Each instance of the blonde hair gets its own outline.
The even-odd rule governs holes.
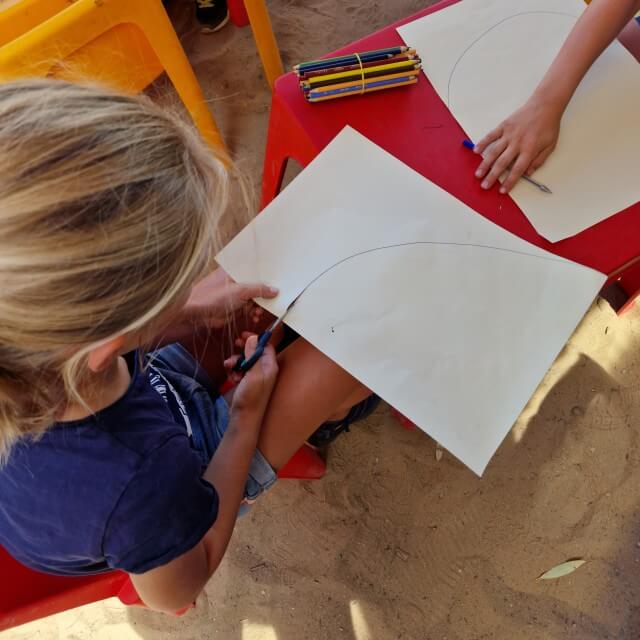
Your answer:
[[[144,327],[176,301],[213,261],[217,223],[228,202],[228,175],[223,164],[190,128],[145,98],[123,96],[99,87],[81,86],[54,80],[30,80],[0,85],[0,461],[5,460],[12,444],[21,436],[38,434],[52,424],[71,398],[80,399],[79,382],[86,371],[86,355],[98,342]]]

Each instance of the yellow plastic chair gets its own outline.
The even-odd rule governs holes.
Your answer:
[[[71,4],[66,0],[23,0],[4,9],[0,2],[0,81],[23,77],[46,76],[74,80],[85,78],[131,93],[138,93],[164,70],[204,139],[224,155],[226,149],[217,125],[208,109],[200,86],[160,0],[77,0]]]
[[[264,0],[227,0],[231,20],[239,27],[250,25],[252,30],[257,49],[262,62],[264,72],[270,87],[272,89],[277,78],[284,73],[278,46],[273,31],[269,14]]]

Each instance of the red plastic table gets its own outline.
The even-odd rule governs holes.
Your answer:
[[[500,195],[496,187],[488,192],[481,189],[473,173],[479,160],[460,145],[466,135],[422,73],[417,85],[319,104],[307,104],[299,90],[296,76],[290,72],[277,80],[273,96],[263,180],[262,205],[266,205],[278,193],[286,159],[293,158],[305,167],[345,126],[349,125],[411,167],[464,202],[480,214],[518,236],[542,248],[605,273],[610,277],[608,283],[616,281],[631,300],[640,290],[640,202],[575,236],[553,244],[541,237],[509,196]],[[446,0],[351,44],[330,55],[336,55],[404,44],[395,29],[400,25],[453,4],[459,0]],[[419,52],[423,56],[429,56],[428,52]],[[640,152],[639,148],[639,174],[640,181]]]
[[[0,631],[71,608],[118,595],[125,604],[133,604],[139,601],[126,573],[116,571],[98,575],[83,577],[63,577],[44,574],[29,570],[14,559],[0,546]]]

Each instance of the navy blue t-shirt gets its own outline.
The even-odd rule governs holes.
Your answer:
[[[133,573],[142,573],[171,561],[195,546],[215,521],[218,510],[218,496],[213,486],[202,478],[202,460],[192,446],[176,402],[154,386],[154,370],[139,367],[137,354],[128,354],[127,359],[132,376],[131,384],[123,397],[94,416],[77,421],[60,423],[49,429],[36,441],[25,440],[12,448],[7,465],[0,469],[0,543],[18,560],[28,566],[47,572],[75,575],[118,569]]]

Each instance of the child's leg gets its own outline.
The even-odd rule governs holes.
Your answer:
[[[619,41],[625,46],[636,59],[640,62],[640,24],[637,19],[633,19],[627,24],[618,37]]]
[[[301,337],[279,355],[280,372],[266,412],[257,447],[276,471],[283,466],[306,440],[324,421],[343,418],[351,407],[370,395],[371,391]]]
[[[273,468],[277,470],[285,464],[316,429],[325,421],[342,419],[354,405],[371,395],[371,391],[305,340],[300,337],[279,355],[278,360],[280,369],[276,385],[268,406],[257,446]],[[221,385],[227,377],[222,362],[233,351],[233,335],[237,336],[243,329],[259,332],[272,322],[272,316],[265,314],[257,324],[251,319],[237,318],[231,329],[233,333],[222,336],[204,332],[183,344],[206,370],[214,384]]]

